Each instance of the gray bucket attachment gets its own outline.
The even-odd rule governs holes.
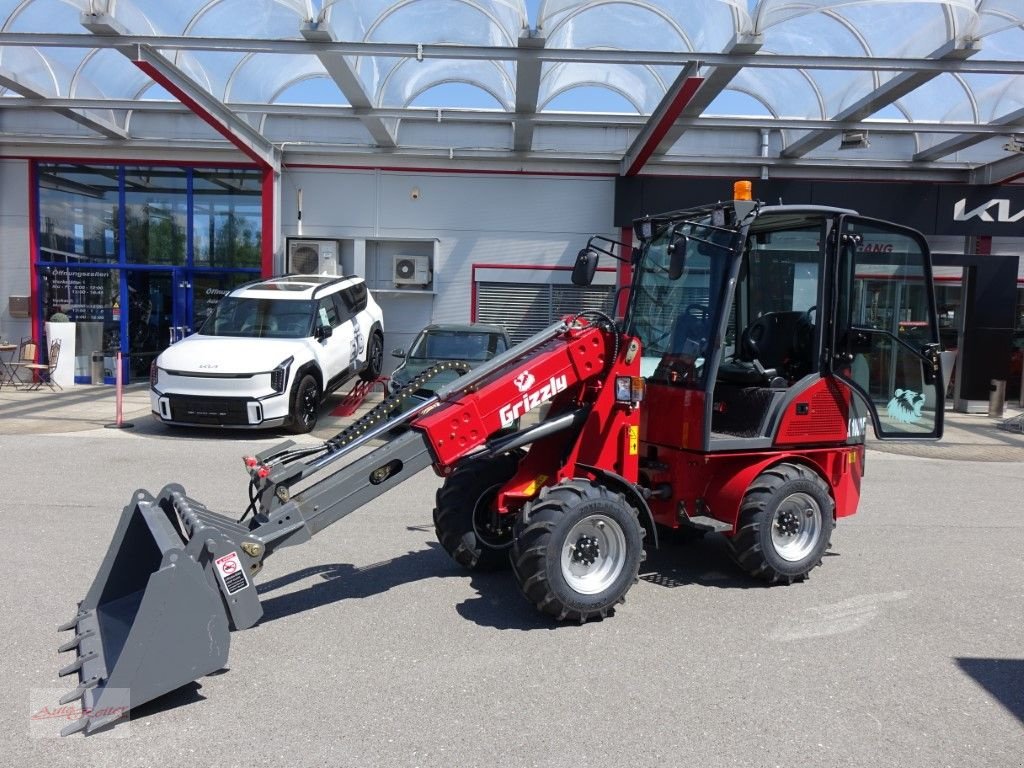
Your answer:
[[[229,648],[229,627],[245,628],[257,622],[262,612],[250,575],[260,566],[239,547],[249,530],[187,498],[181,486],[167,486],[156,499],[144,490],[136,492],[121,517],[109,549],[93,583],[74,618],[58,629],[76,633],[59,651],[76,651],[76,659],[58,672],[61,676],[78,673],[79,686],[60,700],[63,705],[81,698],[83,716],[63,729],[62,736],[81,731],[88,734],[120,720],[131,709],[225,666]]]

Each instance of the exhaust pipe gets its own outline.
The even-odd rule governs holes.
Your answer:
[[[259,568],[263,545],[251,540],[248,529],[186,497],[182,486],[168,485],[156,499],[144,490],[137,491],[124,509],[112,541],[91,588],[79,604],[77,616],[57,629],[76,633],[73,638],[59,647],[59,652],[76,651],[76,659],[59,671],[60,677],[77,673],[79,686],[60,700],[61,705],[81,699],[83,716],[63,729],[62,736],[82,731],[87,735],[120,720],[129,710],[225,666],[229,648],[229,630],[251,627],[263,614],[251,577]]]

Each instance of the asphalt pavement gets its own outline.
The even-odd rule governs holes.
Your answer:
[[[233,634],[228,668],[133,711],[130,721],[95,737],[53,737],[71,714],[55,710],[57,698],[73,684],[55,673],[73,654],[57,655],[57,625],[70,618],[95,575],[121,510],[137,487],[157,491],[174,481],[213,510],[237,516],[245,506],[245,474],[239,457],[281,440],[281,435],[167,429],[151,421],[143,387],[127,392],[125,415],[135,426],[117,429],[110,388],[79,386],[65,393],[0,391],[0,450],[4,465],[0,517],[5,533],[3,605],[8,705],[0,711],[5,766],[667,766],[934,766],[1020,768],[1024,761],[1024,437],[983,416],[951,415],[944,457],[909,455],[871,444],[859,514],[840,521],[824,564],[803,584],[765,589],[735,569],[719,536],[692,544],[667,544],[650,555],[625,605],[609,620],[577,626],[553,625],[524,600],[509,573],[469,575],[449,560],[435,540],[430,519],[438,478],[425,471],[304,544],[277,552],[257,579],[266,615],[255,628]],[[346,423],[329,402],[311,444]]]

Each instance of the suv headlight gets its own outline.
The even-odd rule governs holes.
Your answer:
[[[271,373],[271,386],[274,391],[278,393],[284,392],[288,377],[288,371],[295,357],[289,357],[277,366]]]
[[[155,358],[151,363],[149,375],[150,386],[155,389],[158,383],[159,375],[159,369]]]

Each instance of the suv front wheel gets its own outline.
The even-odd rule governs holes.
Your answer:
[[[294,389],[290,411],[290,431],[297,434],[309,433],[316,426],[320,401],[320,389],[316,379],[311,374],[304,374]]]
[[[366,363],[363,369],[360,373],[360,377],[365,381],[375,381],[381,374],[383,366],[383,340],[382,335],[375,330],[371,335],[367,346]]]

